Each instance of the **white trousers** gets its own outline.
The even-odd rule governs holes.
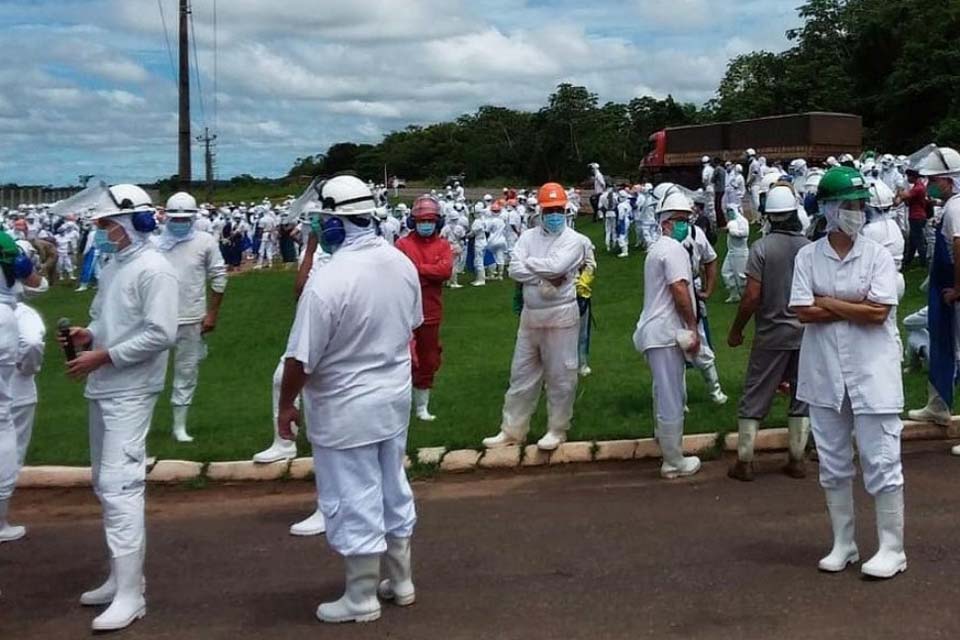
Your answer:
[[[145,539],[144,495],[146,470],[146,439],[158,394],[89,400],[89,439],[94,491],[102,506],[106,541],[112,557],[117,558],[139,551],[142,547]]]
[[[809,405],[810,419],[819,458],[821,486],[826,489],[835,489],[845,487],[851,483],[856,474],[853,445],[855,437],[867,492],[873,496],[899,489],[904,483],[901,460],[901,442],[902,422],[897,414],[854,414],[847,395],[840,412],[828,408]]]
[[[698,352],[694,357],[692,362],[693,366],[702,372],[711,368],[715,365],[715,353],[708,344],[705,326],[702,319],[698,323],[698,333],[700,337],[700,348]]]
[[[753,211],[753,220],[755,221],[759,219],[760,197],[760,188],[759,184],[754,184],[749,188]]]
[[[494,258],[495,263],[497,266],[502,268],[506,263],[506,245],[493,245],[489,247],[489,248]]]
[[[686,404],[686,391],[684,379],[685,373],[685,359],[680,347],[649,348],[644,353],[653,377],[653,394],[655,414],[657,424],[673,425],[678,424],[682,425],[684,421],[684,408]]]
[[[178,329],[173,361],[174,365],[171,400],[172,406],[190,406],[198,383],[199,364],[207,355],[206,345],[203,339],[200,322],[190,324],[180,325]]]
[[[12,417],[15,428],[17,443],[18,471],[23,466],[32,436],[33,427],[35,418],[36,407],[36,403],[12,407]]]
[[[728,291],[741,297],[746,285],[746,269],[748,258],[748,253],[738,254],[728,252],[725,257],[721,270],[721,276]]]
[[[407,436],[405,431],[392,439],[369,445],[347,449],[334,449],[313,445],[314,466],[319,490],[319,506],[326,522],[326,538],[329,545],[338,553],[344,556],[379,554],[386,550],[386,537],[403,538],[411,537],[416,520],[416,514],[413,495],[403,466]]]
[[[74,272],[73,258],[71,254],[67,253],[68,254],[58,254],[57,267],[58,273],[63,276],[72,276]]]
[[[485,267],[484,263],[486,250],[486,244],[480,245],[475,244],[474,251],[474,266],[475,272],[479,279],[479,274],[485,273]]]
[[[714,225],[716,225],[717,217],[715,198],[715,189],[712,185],[704,190],[704,214],[710,221]]]
[[[454,272],[457,274],[461,274],[465,271],[466,263],[466,249],[461,247],[461,252],[455,255],[454,260]]]
[[[15,365],[0,365],[0,501],[9,500],[13,494],[19,470],[17,439],[17,435],[13,418],[11,383],[15,370]]]
[[[273,240],[266,240],[262,239],[259,249],[259,259],[262,263],[265,259],[268,263],[272,263],[275,255],[278,251],[277,242]]]
[[[577,384],[579,324],[564,328],[529,328],[521,326],[518,332],[511,368],[510,381],[503,405],[501,430],[518,439],[523,440],[529,431],[531,418],[538,404],[541,387],[546,388],[547,430],[567,431],[570,427]]]
[[[617,221],[616,217],[604,217],[605,233],[605,245],[608,250],[612,249],[617,240],[616,228],[617,226]]]

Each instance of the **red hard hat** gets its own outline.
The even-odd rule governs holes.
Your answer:
[[[415,221],[426,220],[439,220],[441,216],[440,211],[440,206],[438,200],[430,196],[420,196],[414,203],[412,207],[412,216]]]

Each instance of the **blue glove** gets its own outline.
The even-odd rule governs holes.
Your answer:
[[[19,253],[15,258],[13,264],[13,271],[15,279],[20,280],[27,278],[34,273],[34,265],[30,257],[23,253]]]

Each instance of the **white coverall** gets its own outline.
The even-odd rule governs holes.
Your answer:
[[[577,384],[579,323],[580,319],[576,296],[575,283],[580,265],[586,260],[585,243],[581,234],[566,227],[558,234],[549,234],[539,226],[523,232],[514,249],[509,271],[510,278],[522,284],[523,306],[511,368],[510,381],[503,405],[501,431],[522,442],[529,431],[530,421],[538,403],[541,387],[545,388],[547,400],[547,431],[565,433],[570,427]],[[555,286],[548,281],[563,278],[561,286]]]
[[[625,199],[617,205],[617,243],[620,249],[620,257],[627,257],[629,250],[629,231],[634,215],[633,207],[629,199]]]
[[[485,222],[484,214],[476,214],[470,229],[470,233],[474,239],[474,259],[475,283],[481,283],[485,281],[486,277],[484,262],[484,258],[487,245],[487,236],[486,232],[487,226]]]
[[[929,358],[928,308],[924,306],[916,312],[905,317],[903,321],[903,326],[907,333],[904,359],[910,369],[916,364],[924,369],[928,366]]]
[[[688,236],[681,244],[688,254],[692,270],[694,291],[702,290],[700,273],[704,266],[717,260],[717,253],[702,230],[692,223]],[[715,362],[715,353],[708,343],[703,314],[699,315],[698,330],[701,341],[700,349],[693,359],[693,364],[702,374],[712,397],[716,400],[723,396]]]
[[[746,286],[746,268],[749,252],[748,244],[749,230],[749,225],[745,217],[738,213],[727,222],[728,239],[728,249],[721,270],[721,276],[729,293],[727,301],[732,302],[739,301]]]
[[[617,244],[617,197],[614,191],[611,189],[600,196],[600,207],[604,217],[605,241],[606,251],[611,252]]]
[[[201,324],[207,312],[207,282],[214,292],[224,293],[227,283],[227,271],[217,240],[211,235],[194,230],[188,238],[162,252],[176,272],[179,287],[178,308],[178,327],[173,360],[174,366],[171,400],[173,406],[190,406],[198,383],[199,365],[206,355],[206,346],[202,336]]]
[[[91,321],[88,327],[93,339],[92,350],[108,350],[111,362],[92,372],[87,379],[85,396],[89,401],[90,450],[94,490],[102,506],[107,544],[113,559],[141,551],[145,541],[144,518],[144,494],[146,463],[146,438],[156,400],[164,385],[167,351],[175,345],[177,330],[178,287],[176,273],[168,261],[148,241],[130,246],[113,256],[102,272],[99,288],[90,310]]]
[[[411,262],[380,238],[367,236],[340,246],[324,269],[324,278],[310,278],[300,299],[285,356],[301,362],[308,377],[302,393],[309,439],[312,444],[320,507],[326,521],[328,544],[343,556],[379,554],[387,550],[386,538],[410,538],[416,519],[413,497],[403,466],[412,392],[409,343],[414,329],[423,322],[419,278]]]
[[[765,169],[765,164],[761,164],[758,158],[753,158],[750,162],[748,169],[747,185],[750,191],[753,210],[753,215],[755,220],[759,216],[760,198],[760,185]]]
[[[903,406],[903,392],[900,366],[900,344],[896,323],[897,287],[896,270],[890,253],[877,243],[862,237],[858,238],[847,256],[841,261],[825,237],[801,249],[796,258],[790,305],[796,307],[813,305],[815,296],[827,296],[854,301],[867,300],[892,307],[886,321],[879,325],[856,324],[846,321],[806,324],[800,354],[797,398],[810,404],[810,416],[820,461],[820,483],[826,489],[838,489],[849,486],[855,474],[853,443],[855,433],[866,490],[872,495],[898,490],[904,484],[900,456],[901,413]]]
[[[450,244],[454,262],[453,274],[450,281],[451,284],[457,284],[457,277],[465,271],[466,255],[465,239],[466,233],[464,227],[459,224],[459,220],[455,218],[451,218],[443,228],[440,233],[440,237],[446,240]]]
[[[18,353],[19,333],[15,310],[17,303],[17,298],[13,290],[7,286],[5,277],[0,273],[0,525],[4,524],[8,502],[13,494],[19,469],[18,458],[17,435],[13,417],[13,398],[14,386],[13,379],[16,374],[16,368]]]
[[[708,163],[703,165],[701,173],[701,181],[704,193],[704,213],[715,228],[717,218],[715,202],[715,188],[713,182],[713,177],[715,169],[711,164]]]
[[[638,219],[637,223],[639,231],[638,236],[642,238],[644,248],[648,251],[660,237],[660,227],[656,221],[655,210],[657,203],[656,198],[651,194],[644,194],[644,199],[642,203],[638,201],[639,207]]]
[[[873,240],[886,248],[893,258],[896,269],[898,300],[902,298],[905,292],[905,283],[903,275],[900,271],[902,265],[905,246],[905,240],[901,229],[893,217],[892,211],[875,219],[863,227],[861,231],[862,235]]]
[[[258,257],[258,268],[265,260],[268,267],[273,265],[274,258],[279,252],[279,233],[277,220],[273,213],[268,209],[258,222],[261,229],[261,239]]]
[[[13,394],[12,413],[17,439],[18,470],[23,465],[31,439],[38,397],[35,377],[42,365],[44,351],[46,330],[41,316],[32,308],[22,303],[18,303],[15,312],[19,334],[19,340],[16,369],[12,378],[12,388]]]
[[[380,221],[380,232],[382,237],[391,245],[395,244],[400,234],[401,228],[401,224],[399,219],[393,216],[388,216]]]
[[[493,256],[495,263],[495,272],[498,277],[502,275],[506,265],[507,243],[505,233],[506,224],[503,218],[500,214],[492,214],[486,220],[487,244],[487,248]]]
[[[57,249],[57,270],[59,277],[67,279],[74,280],[74,271],[73,258],[74,242],[71,236],[64,231],[56,235],[55,238]]]

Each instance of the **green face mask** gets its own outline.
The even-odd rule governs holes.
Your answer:
[[[689,223],[685,221],[674,221],[671,233],[671,237],[679,242],[685,240],[689,233]]]

